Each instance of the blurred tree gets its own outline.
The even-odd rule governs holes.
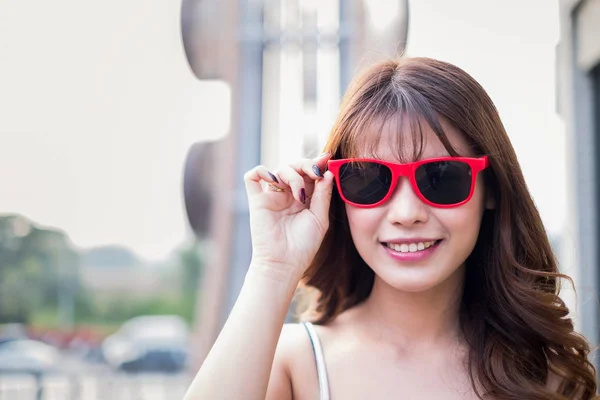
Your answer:
[[[178,253],[179,269],[181,267],[183,283],[183,292],[190,295],[195,296],[202,271],[202,260],[200,248],[200,244],[196,241],[193,242],[181,248]]]
[[[129,250],[118,246],[108,246],[78,251],[72,246],[66,234],[57,230],[39,227],[26,218],[18,215],[0,215],[0,323],[14,322],[33,323],[41,327],[71,330],[75,324],[110,325],[116,326],[133,317],[140,315],[178,314],[192,322],[202,267],[200,244],[195,238],[180,247],[168,263],[161,267],[165,274],[165,290],[149,298],[139,298],[130,292],[104,294],[94,292],[83,287],[79,279],[83,261],[87,266],[102,267],[125,264],[139,265],[140,259]]]
[[[188,322],[192,322],[194,315],[196,301],[203,269],[203,262],[200,241],[194,240],[188,244],[180,248],[178,252],[178,267],[180,270],[182,286],[182,315]]]
[[[109,245],[107,246],[101,246],[81,251],[81,265],[87,267],[104,267],[127,266],[136,266],[142,263],[136,254],[131,250],[123,246],[115,245]]]
[[[64,307],[74,302],[72,298],[78,287],[78,273],[79,257],[64,233],[57,230],[38,227],[21,215],[2,215],[0,219],[0,322],[28,322],[36,308],[56,308],[60,304]],[[72,321],[72,315],[63,311],[63,317]]]

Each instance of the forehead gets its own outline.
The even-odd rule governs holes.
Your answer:
[[[431,126],[421,117],[411,118],[396,116],[385,119],[381,118],[375,120],[366,126],[362,143],[357,143],[356,151],[360,157],[377,158],[392,161],[406,162],[421,159],[453,155],[472,156],[473,152],[463,133],[444,117],[439,117],[441,133],[448,141],[451,149],[447,148]]]

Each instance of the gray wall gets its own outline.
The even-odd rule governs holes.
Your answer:
[[[567,238],[563,250],[563,270],[574,277],[578,295],[575,315],[578,330],[582,332],[595,347],[599,342],[599,309],[598,294],[599,290],[598,227],[598,215],[600,200],[598,192],[600,148],[597,141],[599,135],[597,110],[598,94],[594,92],[595,81],[591,71],[600,61],[600,0],[561,0],[560,5],[561,39],[557,53],[558,61],[557,87],[559,99],[558,103],[559,111],[565,123],[567,137],[568,183],[568,215]]]

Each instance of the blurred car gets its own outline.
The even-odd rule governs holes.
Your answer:
[[[0,345],[5,343],[11,341],[19,339],[29,339],[25,325],[20,323],[8,323],[0,326]]]
[[[116,333],[106,338],[102,344],[102,352],[104,360],[113,368],[129,372],[155,371],[168,372],[179,372],[186,366],[188,359],[190,334],[187,324],[181,317],[172,315],[164,316],[144,316],[136,317],[124,323]]]
[[[33,374],[45,374],[57,371],[60,355],[57,349],[40,341],[25,339],[14,339],[0,345],[0,373]]]

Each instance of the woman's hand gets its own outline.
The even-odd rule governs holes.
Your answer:
[[[324,154],[314,159],[303,159],[296,163],[283,166],[271,172],[265,166],[258,166],[246,173],[244,177],[249,201],[251,234],[253,250],[252,265],[259,265],[274,276],[282,274],[300,279],[313,259],[329,226],[329,209],[333,184],[333,174],[328,171],[323,173],[330,155]]]

